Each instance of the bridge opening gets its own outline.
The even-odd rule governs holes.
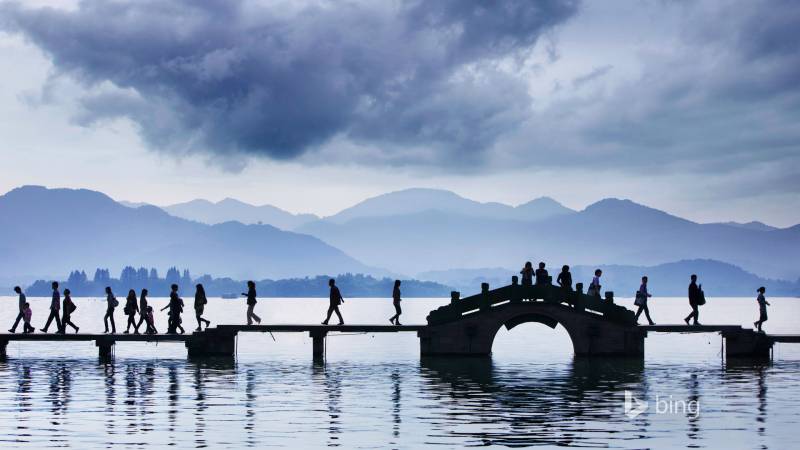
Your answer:
[[[574,349],[572,341],[566,329],[553,319],[546,316],[535,314],[514,317],[505,323],[497,332],[492,343],[492,361],[502,364],[507,363],[511,364],[523,362],[557,362],[570,363],[574,357]]]

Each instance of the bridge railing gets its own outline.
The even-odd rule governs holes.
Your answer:
[[[614,303],[614,294],[610,291],[605,292],[605,298],[583,294],[583,283],[577,283],[575,291],[550,284],[526,286],[519,284],[515,275],[510,285],[490,290],[488,283],[483,283],[479,294],[461,298],[459,292],[452,291],[450,304],[438,308],[430,313],[427,318],[428,324],[437,324],[458,320],[466,314],[475,313],[488,310],[506,303],[540,302],[569,305],[577,311],[587,311],[601,315],[606,319],[625,324],[635,324],[634,313],[626,308]]]

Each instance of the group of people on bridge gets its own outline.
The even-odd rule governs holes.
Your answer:
[[[699,307],[706,303],[705,296],[702,285],[697,283],[697,274],[691,274],[688,289],[688,298],[691,311],[684,319],[687,325],[699,325]],[[534,270],[532,263],[528,260],[520,271],[522,285],[526,286],[537,285],[552,285],[552,278],[547,271],[545,262],[539,262],[538,268]],[[634,305],[638,307],[635,317],[637,321],[643,312],[650,325],[656,325],[649,314],[648,299],[652,297],[648,290],[648,276],[642,276],[640,286],[635,295]],[[770,304],[765,299],[766,288],[762,286],[758,288],[757,302],[759,307],[759,320],[754,323],[758,331],[762,331],[762,325],[768,319],[766,307]],[[564,265],[556,280],[557,284],[563,289],[572,291],[572,277],[569,265]],[[601,288],[600,279],[602,275],[602,269],[595,269],[593,277],[586,292],[587,295],[600,297]]]
[[[148,304],[148,289],[142,289],[138,298],[135,290],[129,289],[122,312],[127,316],[127,325],[124,333],[129,334],[133,328],[133,334],[140,334],[140,328],[145,325],[144,334],[158,334],[155,324],[153,307]],[[55,321],[56,333],[65,334],[68,326],[78,333],[79,327],[72,322],[71,315],[77,308],[71,297],[70,289],[65,289],[62,301],[58,281],[51,284],[52,294],[48,318],[44,326],[40,331],[47,333],[51,324]],[[168,334],[186,333],[182,323],[182,315],[184,308],[184,300],[178,295],[179,286],[172,283],[168,303],[161,311],[168,310]],[[19,313],[9,332],[15,333],[18,326],[23,321],[23,333],[32,333],[36,330],[31,324],[32,312],[30,304],[21,288],[17,286],[13,289],[19,296]],[[329,279],[329,306],[326,319],[322,323],[327,325],[334,312],[339,320],[339,325],[343,325],[344,321],[339,306],[345,301],[333,279]],[[203,284],[197,284],[194,299],[194,308],[197,325],[196,331],[202,331],[204,324],[206,328],[212,323],[203,317],[205,306],[208,302]],[[105,328],[104,333],[116,333],[114,312],[120,304],[110,287],[106,287],[106,311],[103,319]],[[247,292],[241,294],[246,298],[247,310],[246,316],[247,324],[260,323],[262,319],[253,311],[257,302],[256,282],[247,281]],[[389,320],[394,325],[400,326],[401,305],[400,280],[395,280],[392,296],[395,313]],[[136,317],[137,313],[139,317],[138,323]]]

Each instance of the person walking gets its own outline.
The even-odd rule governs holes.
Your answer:
[[[534,271],[532,267],[532,263],[529,261],[527,261],[524,266],[520,273],[522,276],[522,286],[532,286],[533,282]]]
[[[254,319],[259,325],[261,322],[261,318],[254,313],[254,308],[257,303],[257,298],[256,286],[254,282],[251,280],[247,282],[248,292],[241,295],[246,297],[247,311],[246,316],[248,325],[252,325]]]
[[[762,324],[768,320],[767,311],[767,306],[771,304],[765,300],[765,287],[762,286],[757,290],[758,294],[757,298],[757,302],[759,306],[759,320],[753,323],[757,328],[758,332],[762,332]]]
[[[196,290],[194,303],[194,307],[196,314],[196,318],[198,325],[196,331],[202,331],[202,322],[206,322],[206,328],[210,325],[210,321],[202,318],[202,315],[204,311],[205,304],[207,304],[207,299],[206,294],[204,288],[202,284],[196,284]]]
[[[545,268],[545,263],[541,261],[538,265],[538,269],[535,272],[536,281],[536,285],[545,285],[550,284],[550,280],[548,272]]]
[[[66,333],[66,328],[68,325],[72,327],[77,335],[79,327],[74,324],[71,320],[71,315],[77,308],[77,307],[71,298],[71,293],[70,289],[65,289],[64,292],[63,307],[62,326],[61,333],[64,334]]]
[[[116,331],[114,317],[114,312],[115,308],[119,305],[119,301],[117,299],[114,295],[110,286],[105,287],[105,292],[107,296],[107,306],[106,313],[103,318],[105,327],[104,333],[109,333],[109,329],[108,325],[109,319],[111,324],[111,333],[115,335]]]
[[[55,319],[56,323],[57,331],[61,330],[62,326],[59,314],[61,299],[60,300],[59,283],[55,281],[51,285],[53,290],[51,302],[50,307],[50,314],[42,331],[46,333],[52,321]]]
[[[331,315],[335,312],[339,320],[339,325],[344,325],[343,319],[339,309],[340,304],[344,303],[344,300],[338,288],[335,284],[335,279],[330,279],[328,284],[330,288],[329,301],[329,307],[326,318],[322,323],[324,325],[328,325]]]
[[[692,309],[692,311],[684,320],[688,326],[690,323],[690,319],[693,319],[693,325],[700,325],[699,320],[699,307],[704,301],[701,286],[697,285],[697,274],[692,274],[690,278],[690,283],[688,289],[688,293],[689,303]]]
[[[139,309],[138,300],[136,296],[135,290],[130,289],[128,294],[126,298],[126,303],[123,310],[124,314],[128,317],[126,329],[123,334],[129,334],[131,325],[136,331],[136,321],[135,319],[136,313],[140,311]]]
[[[158,333],[154,323],[154,315],[152,306],[147,306],[144,316],[147,327],[145,333],[148,334],[156,334]]]
[[[565,290],[572,291],[572,277],[570,271],[570,267],[567,265],[563,265],[562,269],[557,278],[557,283]]]
[[[638,319],[642,312],[644,312],[650,326],[651,325],[655,325],[655,323],[651,318],[649,311],[648,304],[648,298],[652,297],[647,288],[648,277],[644,275],[641,279],[642,282],[639,289],[636,294],[635,304],[638,308],[635,318],[638,325]]]
[[[7,330],[11,333],[15,333],[18,325],[24,318],[24,311],[26,302],[26,296],[18,285],[14,287],[14,292],[18,294],[18,314],[11,329]],[[23,329],[25,328],[23,325]]]
[[[401,325],[399,318],[402,313],[401,306],[400,307],[401,299],[401,293],[400,289],[401,281],[399,280],[395,280],[394,285],[392,297],[395,310],[396,314],[389,319],[391,323],[398,326]]]
[[[171,286],[170,299],[168,304],[162,310],[169,309],[168,314],[169,318],[168,323],[168,329],[167,334],[176,334],[178,329],[180,329],[180,334],[184,334],[185,331],[181,324],[182,324],[181,314],[183,311],[184,302],[178,295],[178,284],[172,284]]]
[[[139,299],[139,311],[140,317],[138,322],[135,326],[134,334],[140,334],[139,331],[140,326],[144,323],[146,323],[146,314],[148,310],[148,302],[147,300],[148,290],[143,288],[141,291]]]
[[[602,270],[596,269],[594,273],[594,276],[587,291],[587,295],[593,296],[598,298],[602,295],[600,294],[601,290],[600,278],[602,275]]]
[[[23,313],[23,322],[24,320],[23,329],[24,334],[29,334],[35,332],[35,328],[31,325],[32,311],[30,307],[30,304],[26,302],[24,306]]]

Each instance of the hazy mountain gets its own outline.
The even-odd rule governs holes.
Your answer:
[[[236,221],[246,224],[268,224],[286,230],[290,230],[319,218],[312,214],[293,214],[276,207],[269,205],[256,206],[233,199],[227,198],[216,203],[201,199],[194,200],[187,202],[163,207],[163,209],[174,216],[213,225],[230,221]]]
[[[602,283],[604,290],[614,291],[618,297],[632,297],[639,286],[641,276],[647,275],[649,279],[649,291],[657,296],[686,296],[689,277],[692,273],[697,274],[708,296],[756,296],[755,290],[760,286],[766,286],[768,295],[800,297],[800,279],[794,282],[761,278],[734,265],[712,260],[684,260],[653,266],[609,265],[589,266],[571,266],[574,283],[583,283],[587,287],[596,268],[603,270]],[[487,282],[496,287],[510,284],[512,276],[519,274],[519,269],[489,268],[491,269],[455,269],[420,273],[417,278],[448,285],[460,290],[466,295],[480,291],[480,283]],[[560,271],[560,266],[547,267],[554,281]]]
[[[211,226],[174,217],[156,207],[144,206],[134,209],[121,205],[102,193],[87,190],[51,189],[34,186],[26,186],[11,191],[0,197],[0,271],[7,277],[16,274],[63,274],[77,268],[108,267],[115,271],[128,264],[164,268],[175,265],[191,269],[193,273],[209,273],[240,278],[278,278],[326,273],[359,272],[372,273],[376,272],[337,249],[311,236],[283,231],[269,225],[245,225],[234,221]]]
[[[515,267],[527,260],[591,265],[611,263],[634,265],[654,265],[678,260],[704,258],[729,262],[761,276],[795,280],[800,274],[800,226],[769,231],[719,224],[699,224],[627,200],[605,199],[589,206],[583,211],[555,216],[535,221],[497,218],[489,219],[458,212],[433,210],[390,216],[378,215],[363,218],[364,207],[356,218],[337,222],[325,220],[310,223],[297,229],[316,236],[337,247],[347,249],[349,254],[368,264],[404,273],[415,273],[452,268]]]
[[[724,222],[719,224],[726,225],[736,227],[749,229],[763,231],[771,231],[778,230],[779,228],[768,225],[758,221],[752,221],[747,223],[731,222]]]
[[[574,211],[549,198],[543,197],[516,207],[494,202],[483,203],[464,198],[450,191],[434,189],[413,188],[389,193],[370,198],[325,219],[328,222],[340,224],[359,218],[369,218],[394,216],[419,213],[427,211],[435,211],[465,216],[494,219],[539,220],[545,218],[574,213]]]

